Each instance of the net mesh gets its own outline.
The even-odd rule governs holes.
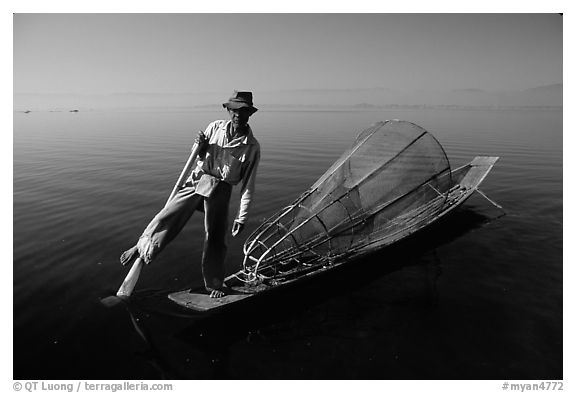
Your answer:
[[[378,123],[362,132],[352,147],[346,151],[319,180],[293,203],[269,219],[247,239],[244,249],[246,256],[245,269],[273,275],[277,275],[296,266],[313,266],[355,253],[366,252],[380,247],[441,210],[452,183],[449,163],[443,148],[433,136],[417,125],[401,121],[388,121]]]

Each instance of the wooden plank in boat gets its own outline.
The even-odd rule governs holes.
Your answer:
[[[493,166],[499,158],[500,157],[494,157],[478,156],[474,158],[470,164],[472,166]]]
[[[254,295],[254,293],[243,293],[239,292],[227,294],[226,296],[219,298],[212,298],[206,293],[191,292],[190,290],[181,291],[169,294],[168,298],[178,304],[186,308],[203,312],[217,309],[239,301],[244,300]]]
[[[463,186],[467,188],[477,188],[478,186],[483,180],[491,169],[494,164],[498,159],[498,157],[476,157],[470,164],[471,168],[460,181],[459,183]]]

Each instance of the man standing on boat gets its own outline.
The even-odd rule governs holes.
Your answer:
[[[174,239],[190,218],[195,210],[204,210],[205,238],[202,259],[202,269],[205,287],[210,293],[210,297],[224,297],[224,262],[227,250],[226,241],[226,232],[228,228],[228,213],[232,187],[241,183],[241,197],[239,209],[232,226],[232,235],[237,236],[243,230],[255,189],[255,179],[260,157],[260,146],[248,124],[249,117],[258,110],[253,105],[252,93],[235,91],[228,102],[223,105],[228,111],[231,120],[218,120],[210,123],[204,132],[199,132],[196,142],[200,150],[199,157],[195,168],[185,184],[163,209],[157,214],[144,231],[136,246],[124,252],[120,258],[121,264],[127,264],[139,257],[149,263]]]

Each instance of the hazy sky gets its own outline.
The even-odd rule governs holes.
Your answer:
[[[390,88],[399,90],[476,88],[487,90],[523,89],[562,82],[562,16],[553,14],[174,14],[15,14],[14,19],[14,93],[63,93],[102,94],[118,92],[159,93],[229,92],[232,88],[268,91],[291,89]]]

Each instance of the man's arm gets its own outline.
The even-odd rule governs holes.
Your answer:
[[[232,232],[233,236],[238,235],[242,230],[247,219],[249,208],[251,204],[255,190],[255,185],[257,170],[260,159],[260,151],[259,147],[250,161],[249,166],[243,177],[241,192],[241,198],[238,213],[234,221],[234,224]]]

